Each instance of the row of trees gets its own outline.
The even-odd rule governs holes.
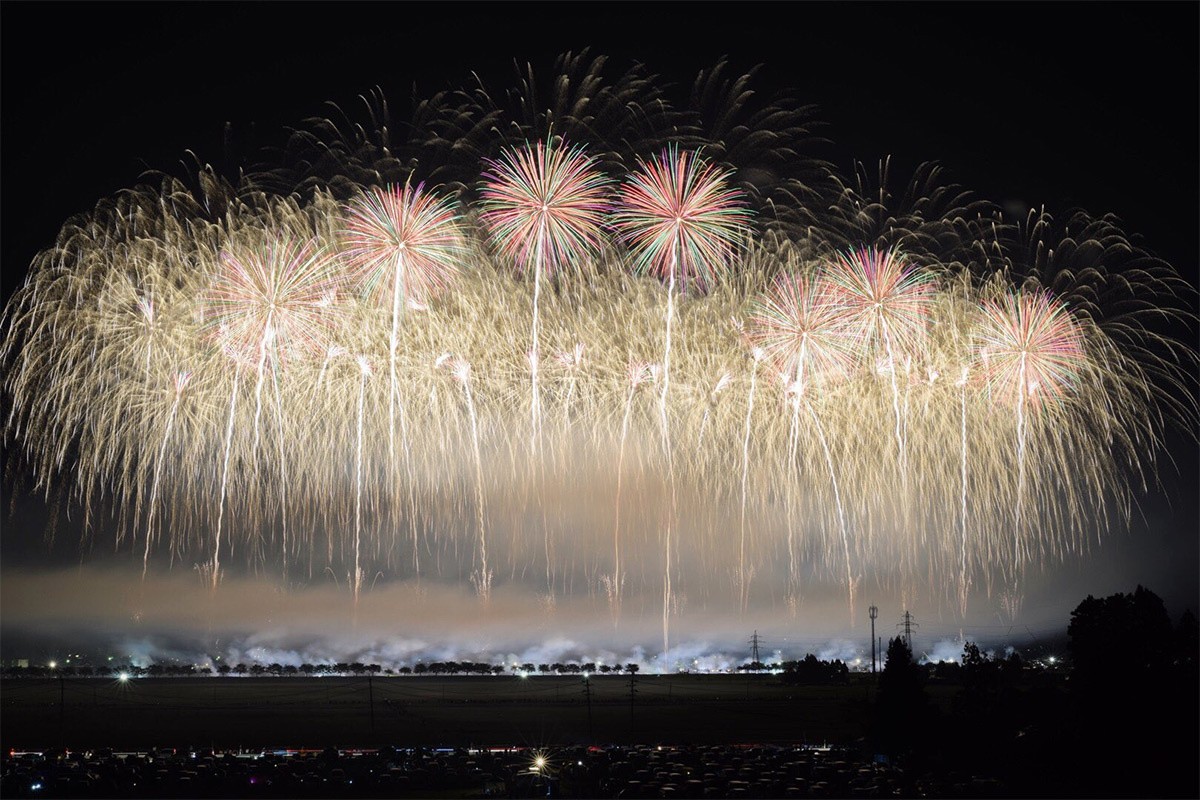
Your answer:
[[[780,678],[783,683],[793,685],[840,685],[849,684],[849,667],[841,660],[825,661],[817,659],[815,655],[809,653],[803,660],[783,662]]]
[[[489,663],[465,661],[439,661],[385,669],[378,664],[366,664],[362,662],[294,665],[270,664],[220,664],[214,669],[208,666],[169,664],[154,664],[144,667],[127,665],[83,666],[13,666],[3,668],[2,675],[7,678],[88,677],[201,677],[216,674],[222,676],[287,677],[304,677],[346,675],[502,675],[509,672],[520,675],[636,674],[639,670],[638,664],[614,665],[587,663],[514,664],[508,667]]]

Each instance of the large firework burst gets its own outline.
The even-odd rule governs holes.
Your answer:
[[[357,596],[367,575],[416,576],[419,552],[445,577],[472,583],[483,597],[544,564],[552,590],[589,595],[604,586],[613,611],[662,586],[663,622],[688,605],[749,604],[752,576],[791,604],[805,580],[846,584],[852,603],[859,581],[908,593],[919,587],[962,610],[976,588],[1087,549],[1095,532],[1123,519],[1170,423],[1194,431],[1194,346],[1154,327],[1187,316],[1174,273],[1120,236],[1110,221],[1073,221],[1060,231],[1043,214],[1021,229],[998,217],[958,226],[963,208],[992,213],[923,177],[897,207],[847,183],[844,202],[786,208],[768,242],[748,232],[750,194],[738,194],[734,174],[684,149],[660,146],[621,184],[610,244],[599,229],[603,183],[582,150],[548,145],[511,149],[489,163],[479,212],[493,246],[475,240],[466,222],[475,212],[394,175],[400,188],[372,189],[380,174],[359,163],[323,188],[275,197],[255,182],[230,186],[203,172],[196,190],[171,179],[117,196],[64,228],[4,312],[5,437],[13,457],[30,463],[39,490],[67,492],[91,533],[104,532],[110,506],[119,543],[129,536],[141,566],[194,563],[216,587],[235,554],[252,567],[349,576]],[[513,280],[512,266],[541,280],[587,254],[593,269],[535,300],[534,356],[543,340],[559,353],[530,397],[528,282]],[[533,492],[523,436],[543,410],[548,469]],[[481,148],[498,115],[467,109],[454,118]],[[552,549],[536,541],[534,515],[563,531],[569,546]],[[613,110],[631,97],[633,79],[603,106]],[[606,170],[621,166],[617,147],[603,147]],[[688,124],[686,146],[699,145],[701,126]],[[694,295],[675,319],[678,289]],[[654,377],[658,397],[636,390]],[[883,457],[895,443],[901,469]],[[723,152],[747,158],[747,142]]]

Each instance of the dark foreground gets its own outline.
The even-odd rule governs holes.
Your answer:
[[[162,751],[143,753],[16,754],[5,758],[3,797],[111,797],[134,798],[214,797],[274,798],[545,797],[583,798],[838,797],[1003,797],[1000,782],[960,773],[936,775],[863,760],[837,748],[700,746],[580,747],[574,748],[405,750],[294,752],[255,753],[215,753],[208,751]]]
[[[875,688],[864,682],[846,686],[785,686],[773,675],[674,675],[637,677],[631,702],[629,677],[595,676],[586,685],[581,678],[564,676],[504,677],[147,678],[121,682],[111,678],[3,680],[0,746],[4,749],[92,748],[99,745],[132,751],[164,746],[227,749],[370,747],[560,746],[600,742],[617,744],[670,742],[704,744],[852,742],[865,734],[866,715]]]
[[[1063,675],[1021,671],[992,687],[929,679],[907,705],[889,704],[874,677],[855,674],[843,685],[787,685],[775,675],[679,675],[629,676],[443,677],[199,678],[89,679],[25,678],[0,681],[0,751],[4,755],[0,797],[1134,797],[1198,797],[1195,687],[1169,681],[1122,681],[1088,689],[1066,682]],[[538,752],[546,755],[547,765],[533,770]]]

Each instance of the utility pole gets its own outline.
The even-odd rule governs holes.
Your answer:
[[[871,624],[871,635],[872,657],[871,668],[872,674],[876,674],[876,662],[877,664],[876,648],[875,621],[878,615],[878,607],[872,604],[869,608],[869,616]]]
[[[897,625],[897,627],[903,626],[904,630],[904,637],[906,645],[911,653],[912,649],[911,638],[912,628],[920,626],[915,622],[911,613],[906,610],[903,616],[903,622]]]

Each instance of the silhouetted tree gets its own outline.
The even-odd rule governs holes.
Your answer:
[[[786,684],[807,685],[822,685],[843,684],[849,681],[849,669],[841,660],[827,661],[818,660],[814,654],[807,654],[803,660],[786,662],[782,663],[781,681]]]
[[[911,651],[904,638],[898,636],[890,641],[886,653],[885,665],[880,676],[875,710],[876,714],[874,732],[877,743],[887,751],[900,752],[917,748],[923,741],[927,726],[927,697],[924,691],[924,671],[913,661]]]
[[[1088,597],[1072,612],[1068,631],[1072,665],[1070,680],[1074,730],[1068,732],[1077,750],[1075,756],[1086,776],[1079,789],[1084,793],[1135,796],[1196,796],[1200,786],[1194,766],[1198,743],[1196,678],[1178,660],[1181,630],[1173,627],[1162,599],[1140,584],[1132,594],[1119,593],[1102,598]],[[1190,760],[1191,769],[1180,768]]]
[[[1169,617],[1160,597],[1139,585],[1133,594],[1115,594],[1098,600],[1090,595],[1072,612],[1068,628],[1069,646],[1073,661],[1072,682],[1089,689],[1114,681],[1141,680],[1160,673],[1169,664],[1173,633]]]

